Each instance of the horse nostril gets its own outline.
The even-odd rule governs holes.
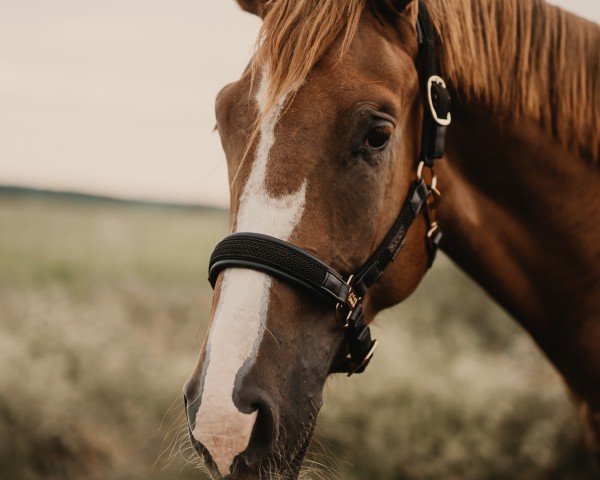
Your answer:
[[[191,428],[193,429],[193,425],[195,418],[195,412],[197,411],[199,398],[200,395],[198,387],[198,382],[190,378],[185,384],[183,390],[184,408]]]
[[[215,394],[206,394],[206,381],[201,381],[195,374],[183,387],[184,407],[186,412],[192,444],[199,454],[205,458],[222,476],[226,477],[236,457],[244,464],[253,470],[259,467],[263,460],[271,456],[277,440],[278,424],[278,414],[273,402],[265,391],[255,386],[239,386],[229,395],[225,392],[219,391]]]
[[[272,454],[275,445],[277,441],[278,421],[275,409],[273,403],[264,394],[260,394],[255,397],[254,401],[246,403],[247,407],[244,410],[257,412],[257,417],[252,432],[250,441],[246,450],[242,455],[243,458],[249,466],[256,466],[263,459]]]

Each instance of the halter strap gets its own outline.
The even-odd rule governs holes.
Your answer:
[[[445,139],[447,127],[451,122],[451,98],[444,81],[441,77],[436,52],[436,34],[427,9],[423,0],[419,0],[419,13],[417,23],[417,30],[419,45],[417,64],[422,93],[424,97],[424,112],[421,151],[421,161],[428,167],[433,167],[436,160],[443,157],[445,149]]]
[[[334,303],[345,302],[349,293],[349,287],[342,275],[320,260],[292,244],[264,234],[244,232],[236,232],[225,237],[216,247],[211,256],[209,264],[209,282],[214,287],[220,271],[233,267],[244,267],[262,271],[278,277],[318,294]],[[426,183],[422,180],[414,183],[400,215],[380,246],[354,275],[353,287],[358,296],[363,296],[367,291],[379,278],[388,264],[395,259],[402,248],[409,228],[422,209],[429,195],[429,190]]]
[[[371,337],[370,327],[365,323],[362,302],[370,287],[377,282],[386,268],[397,256],[404,244],[409,229],[421,211],[425,211],[425,215],[430,227],[427,237],[430,267],[433,262],[442,235],[434,219],[430,199],[438,196],[433,173],[435,161],[444,155],[446,129],[451,120],[450,109],[450,97],[444,81],[439,75],[435,46],[435,32],[424,1],[420,0],[417,27],[419,46],[417,64],[424,100],[424,109],[422,143],[417,179],[412,183],[398,218],[380,245],[364,264],[354,274],[347,278],[317,258],[296,246],[282,240],[259,233],[241,232],[228,235],[216,247],[211,256],[209,264],[209,282],[214,289],[220,271],[230,268],[245,268],[263,272],[317,295],[336,307],[336,320],[345,331],[349,354],[336,371],[351,374],[363,372],[370,361],[377,344]],[[424,166],[432,170],[432,184],[428,185],[421,176]]]

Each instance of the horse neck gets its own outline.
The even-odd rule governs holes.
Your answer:
[[[439,209],[439,219],[446,236],[443,246],[448,255],[480,284],[529,331],[577,390],[585,389],[591,374],[600,381],[600,353],[588,339],[600,340],[600,330],[597,321],[600,310],[600,226],[595,219],[600,208],[600,197],[597,187],[600,177],[599,169],[562,145],[536,123],[526,119],[515,121],[494,117],[475,104],[458,107],[449,133],[447,158],[439,163],[440,184],[444,197]],[[571,354],[574,348],[580,349],[586,344],[590,346],[589,352],[579,352],[576,359]],[[584,371],[588,381],[577,381]]]
[[[442,61],[446,75],[457,93],[452,122],[448,132],[447,158],[440,162],[438,173],[443,196],[438,217],[445,234],[443,247],[449,256],[481,285],[530,332],[580,396],[600,400],[600,383],[600,321],[600,222],[596,221],[600,205],[599,181],[600,131],[600,75],[599,48],[600,30],[597,26],[542,3],[528,0],[514,4],[515,9],[497,9],[494,19],[481,15],[481,2],[461,1],[464,11],[444,0],[432,0],[434,17],[445,42]],[[457,10],[464,18],[450,18]],[[462,20],[468,28],[458,28]]]

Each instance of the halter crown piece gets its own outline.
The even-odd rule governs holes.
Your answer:
[[[363,372],[369,363],[378,342],[372,339],[370,329],[365,322],[362,303],[369,289],[381,276],[386,268],[397,256],[404,244],[408,230],[422,210],[429,227],[426,237],[430,267],[434,260],[442,235],[434,216],[434,208],[441,196],[436,186],[435,162],[444,155],[446,130],[451,121],[450,107],[451,99],[444,80],[440,77],[435,48],[435,32],[424,2],[420,0],[417,27],[419,46],[417,64],[424,104],[424,121],[422,135],[421,153],[418,161],[417,178],[412,183],[398,218],[380,245],[363,266],[346,279],[334,269],[303,250],[289,243],[263,234],[238,232],[228,235],[216,247],[211,256],[209,264],[209,280],[213,288],[221,271],[231,268],[246,268],[263,272],[320,296],[335,307],[336,317],[339,325],[345,332],[348,353],[344,360],[334,371],[350,374]],[[431,183],[427,184],[423,175],[424,168],[430,170]]]

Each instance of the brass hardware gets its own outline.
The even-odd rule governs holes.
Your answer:
[[[431,181],[429,185],[428,184],[429,189],[437,190],[437,175],[435,171],[435,166],[426,167],[430,170],[431,174]],[[420,161],[417,170],[417,180],[423,180],[423,171],[426,166],[424,161]]]
[[[352,287],[354,277],[352,274],[345,283],[349,286],[349,291],[345,305],[340,302],[336,304],[336,318],[338,325],[345,329],[349,327],[349,320],[352,314],[356,308],[362,300],[362,298],[358,296]],[[342,315],[343,309],[347,305],[349,307],[348,312],[345,319],[342,319]]]
[[[439,226],[436,220],[435,211],[441,200],[442,195],[440,191],[437,187],[437,176],[435,172],[435,166],[426,166],[422,160],[417,167],[417,177],[419,181],[424,181],[424,176],[423,172],[425,167],[429,168],[431,175],[431,181],[428,186],[426,181],[425,181],[428,191],[428,195],[427,197],[424,211],[427,224],[429,225],[429,229],[427,233],[427,239],[432,240],[435,232],[439,230]]]
[[[371,360],[374,355],[374,353],[377,348],[379,344],[378,340],[374,340],[370,350],[369,351],[365,357],[362,362],[348,372],[347,376],[350,377],[364,366]]]
[[[437,187],[438,180],[437,175],[435,171],[435,166],[426,167],[431,171],[431,179],[430,184],[427,185],[429,191],[429,195],[433,201],[428,202],[430,207],[435,208],[438,204],[440,200],[442,195],[440,191]],[[423,171],[426,166],[423,160],[418,164],[417,173],[417,180],[424,180]]]
[[[347,302],[351,309],[354,310],[358,304],[360,300],[360,299],[353,290],[351,290],[348,296]]]
[[[430,240],[432,238],[434,233],[439,229],[439,226],[437,222],[435,221],[434,221],[430,224],[430,228],[427,233],[427,236]]]
[[[419,165],[418,163],[417,174],[417,178],[418,180],[422,180],[423,178],[422,173],[423,175],[423,169],[425,165],[424,161],[420,161]]]
[[[435,209],[439,204],[441,200],[442,195],[440,191],[436,188],[430,187],[429,197],[428,204],[430,208]]]
[[[336,321],[339,326],[343,329],[347,329],[349,325],[349,315],[347,315],[345,319],[342,320],[342,315],[344,306],[342,303],[338,303],[337,302],[335,314],[336,312]]]
[[[435,172],[434,168],[433,167],[431,168],[432,174],[431,183],[429,186],[430,190],[439,193],[439,191],[437,188],[437,175]]]

